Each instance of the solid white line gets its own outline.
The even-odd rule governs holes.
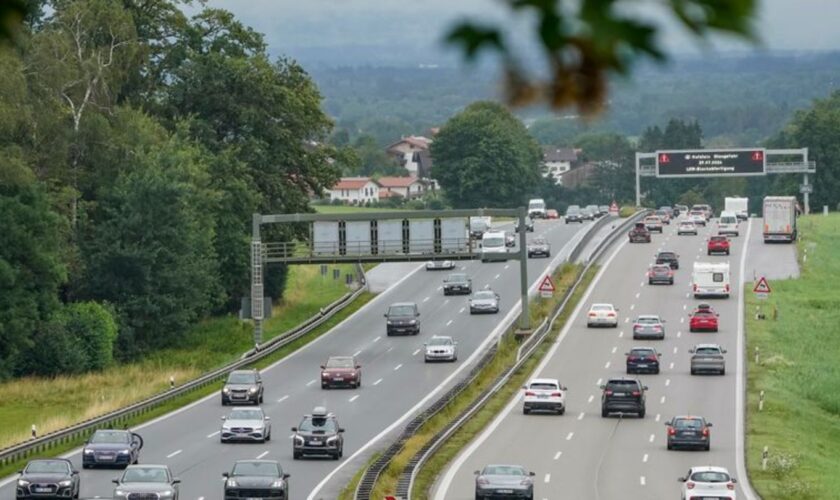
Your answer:
[[[581,412],[578,416],[577,420],[582,420],[584,418],[585,412]]]
[[[653,442],[655,438],[655,434],[651,434],[649,438],[649,442]]]
[[[641,486],[645,486],[646,484],[645,476],[640,476],[640,484]]]
[[[308,382],[307,382],[306,386],[309,386],[313,384],[318,380],[316,379],[314,379],[312,380]]]
[[[207,438],[211,438],[221,433],[219,432],[221,431],[216,431],[212,433],[207,435]]]
[[[550,481],[550,477],[551,477],[550,473],[546,473],[544,478],[544,482],[547,483],[551,482]]]
[[[463,313],[465,311],[465,307],[462,307],[459,311],[459,313]]]
[[[283,396],[277,400],[278,403],[282,402],[290,397],[288,396],[290,395],[285,395]]]
[[[647,463],[649,457],[648,454],[644,454],[642,461],[643,463]]]
[[[446,324],[446,326],[448,326],[452,324],[453,322],[454,321],[450,319]]]
[[[571,440],[574,435],[574,432],[569,432],[567,436],[566,435],[566,440],[569,441]]]
[[[605,369],[609,369],[611,362],[609,361],[605,363]]]
[[[264,452],[260,454],[256,457],[257,460],[261,459],[266,456],[269,452],[270,451],[264,451]]]
[[[361,354],[362,350],[360,350],[356,351],[353,355],[355,357],[359,356]]]
[[[166,458],[171,458],[181,453],[182,453],[183,450],[180,450],[180,449],[173,452],[166,456]]]
[[[554,460],[558,460],[561,457],[562,453],[563,452],[559,451],[554,455]]]
[[[353,402],[357,399],[358,399],[360,395],[356,394],[358,395],[355,395],[348,400],[348,402]]]
[[[375,386],[379,384],[383,379],[381,378],[377,380],[371,385]]]
[[[412,355],[413,356],[415,356],[422,350],[419,348],[413,352]]]
[[[590,395],[587,402],[591,404],[594,399],[594,395]]]

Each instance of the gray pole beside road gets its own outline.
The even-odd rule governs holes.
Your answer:
[[[527,241],[526,237],[527,229],[525,222],[527,213],[525,207],[519,207],[519,254],[520,274],[521,300],[522,308],[520,318],[520,329],[527,332],[530,328],[528,293],[527,258]]]

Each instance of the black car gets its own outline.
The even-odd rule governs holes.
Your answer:
[[[712,423],[706,421],[704,417],[690,416],[676,416],[664,424],[667,426],[667,449],[670,450],[677,448],[698,448],[706,451],[710,451],[710,430]]]
[[[566,224],[573,222],[583,223],[583,218],[580,207],[577,205],[570,205],[567,209],[564,219]]]
[[[99,465],[116,466],[127,466],[138,462],[140,450],[143,446],[143,440],[140,435],[126,430],[111,430],[101,429],[94,432],[83,447],[82,460],[83,469]]]
[[[404,334],[417,335],[420,331],[419,309],[416,303],[405,302],[392,304],[384,315],[386,319],[386,334],[389,336],[396,334]]]
[[[299,426],[292,428],[293,458],[300,459],[307,455],[313,455],[328,456],[336,460],[340,459],[343,455],[343,437],[344,429],[340,427],[336,417],[332,413],[328,413],[324,407],[316,407],[310,415],[305,415]]]
[[[264,389],[260,374],[257,370],[235,370],[230,373],[226,382],[221,391],[221,401],[222,405],[250,403],[259,404],[263,402],[264,396]]]
[[[443,287],[444,295],[463,294],[468,295],[472,293],[472,283],[471,279],[467,274],[461,273],[452,273],[444,280]]]
[[[70,498],[75,499],[79,497],[80,481],[79,472],[73,468],[72,463],[65,459],[40,459],[30,461],[23,470],[19,471],[20,476],[16,484],[16,499],[55,498]]]
[[[530,259],[530,257],[539,256],[550,257],[551,253],[551,247],[548,241],[545,238],[539,237],[533,239],[527,247],[527,254]]]
[[[607,384],[602,385],[601,414],[605,418],[614,413],[624,414],[629,413],[637,414],[639,418],[644,418],[646,409],[645,404],[645,393],[648,388],[636,379],[619,378],[608,380]]]
[[[644,373],[660,374],[660,366],[659,357],[662,355],[654,349],[647,347],[633,347],[626,355],[626,370],[627,374]]]
[[[655,264],[665,264],[669,265],[673,269],[679,269],[679,255],[673,252],[669,251],[660,251],[656,256]]]
[[[225,478],[224,489],[224,500],[231,500],[243,498],[257,498],[265,500],[287,500],[289,496],[289,474],[285,473],[277,461],[269,460],[238,460],[234,465],[230,473],[225,472],[221,475]]]

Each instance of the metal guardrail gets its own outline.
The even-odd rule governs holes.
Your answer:
[[[474,381],[486,364],[492,360],[496,353],[497,343],[493,343],[465,377],[423,411],[411,420],[392,444],[388,446],[376,460],[368,466],[357,486],[354,496],[354,500],[370,500],[373,489],[380,475],[397,454],[401,451],[408,439],[415,435],[418,429],[430,419],[444,408],[459,394]],[[414,471],[419,461],[418,456],[422,457],[421,453],[429,447],[428,443],[411,460],[402,473],[398,484],[397,495],[407,498],[410,494],[410,484],[413,479],[413,472],[409,477],[408,483],[403,479],[407,470]],[[578,242],[567,260],[576,259],[590,241],[599,228],[604,224],[607,218],[602,218],[588,230],[587,234]],[[543,323],[539,328],[545,328]],[[435,439],[431,443],[439,440]]]
[[[347,306],[366,289],[366,281],[362,265],[356,265],[356,272],[360,286],[356,290],[347,293],[322,309],[303,323],[247,352],[238,360],[207,373],[193,380],[133,404],[53,432],[8,447],[0,450],[0,466],[4,466],[36,454],[43,453],[55,446],[74,442],[98,428],[118,427],[137,416],[148,412],[158,406],[190,392],[218,382],[231,371],[245,367],[270,355],[276,351],[307,334],[331,318]]]
[[[397,495],[403,498],[410,499],[412,489],[417,473],[431,456],[465,423],[481,409],[494,395],[500,391],[513,375],[533,354],[553,327],[554,323],[567,306],[573,295],[582,282],[585,275],[603,251],[617,238],[623,234],[626,227],[647,214],[647,210],[636,213],[621,224],[608,236],[603,239],[590,254],[586,265],[579,273],[574,284],[566,290],[562,299],[551,315],[549,320],[543,322],[540,327],[526,342],[530,343],[526,350],[510,368],[498,376],[492,386],[483,392],[480,396],[461,412],[459,416],[442,429],[413,456],[403,469],[398,480]],[[588,242],[582,242],[577,246],[582,252]]]

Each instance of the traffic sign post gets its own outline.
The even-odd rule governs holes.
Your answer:
[[[541,297],[546,298],[552,298],[553,294],[556,289],[554,285],[550,275],[546,275],[540,284],[539,289]]]
[[[756,294],[756,298],[762,300],[767,299],[769,295],[772,291],[766,278],[762,276],[759,280],[754,287],[753,292]]]
[[[618,216],[620,213],[619,208],[616,202],[613,200],[609,208],[609,215],[614,216]]]

